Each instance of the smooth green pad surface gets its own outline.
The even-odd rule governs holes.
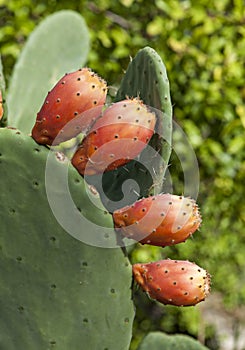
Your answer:
[[[129,348],[134,312],[131,296],[131,284],[132,276],[131,265],[120,249],[106,249],[89,246],[75,239],[65,232],[55,219],[47,201],[44,182],[45,168],[48,149],[38,145],[29,137],[16,130],[1,128],[0,133],[0,185],[1,189],[0,212],[1,229],[0,234],[0,349],[14,350],[19,349],[32,350],[57,349],[124,350]],[[90,204],[84,191],[83,180],[73,168],[69,167],[70,188],[77,206],[88,209],[87,216],[97,216],[103,226],[112,226],[111,217]],[[87,230],[86,225],[80,230]],[[60,163],[61,168],[66,165]]]
[[[65,73],[76,70],[83,66],[86,61],[89,47],[89,35],[88,30],[83,18],[78,13],[68,10],[64,10],[51,15],[40,23],[30,36],[14,68],[8,94],[8,98],[9,120],[8,125],[19,129],[24,133],[29,134],[33,126],[36,119],[36,115],[40,108],[48,92]]]
[[[1,56],[0,57],[0,90],[2,94],[3,105],[4,113],[4,114],[1,120],[0,121],[0,127],[3,126],[5,126],[7,123],[7,107],[5,101],[5,81],[4,76],[2,63]]]
[[[188,336],[184,335],[169,335],[159,332],[151,332],[144,338],[139,347],[138,350],[150,350],[148,349],[155,350],[208,350],[208,348],[204,346],[196,340]]]
[[[138,97],[147,105],[159,111],[157,114],[158,120],[156,128],[156,133],[150,141],[150,145],[153,149],[149,154],[149,147],[134,161],[132,161],[125,166],[103,175],[103,189],[100,189],[101,197],[106,207],[111,211],[125,205],[132,203],[140,197],[146,196],[150,193],[154,194],[162,192],[162,184],[164,180],[164,176],[168,163],[171,152],[172,132],[172,107],[171,103],[169,82],[165,66],[160,57],[151,47],[146,47],[139,51],[132,61],[131,61],[123,78],[116,96],[115,102],[122,100],[126,98]],[[128,183],[123,194],[123,185],[127,179],[132,179],[131,183]],[[98,189],[98,185],[95,178],[91,180]],[[121,201],[125,196],[125,201],[117,205],[115,201]],[[153,154],[155,149],[155,155]]]

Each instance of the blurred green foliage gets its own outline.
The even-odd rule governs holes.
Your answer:
[[[175,118],[187,135],[198,159],[200,176],[199,202],[203,218],[203,224],[200,231],[184,244],[171,248],[160,249],[139,246],[131,254],[132,262],[143,262],[165,257],[193,260],[208,270],[212,274],[213,290],[222,292],[227,307],[234,308],[245,303],[245,154],[245,70],[245,8],[243,0],[181,0],[155,0],[151,2],[144,0],[99,0],[95,1],[49,0],[38,1],[32,0],[0,0],[0,33],[1,51],[7,83],[10,78],[12,68],[26,39],[37,23],[49,14],[62,9],[74,9],[83,15],[89,27],[91,39],[91,48],[88,65],[108,81],[109,86],[117,86],[130,60],[141,48],[148,45],[154,48],[162,58],[167,68],[170,83]],[[189,326],[188,313],[180,309],[174,310],[161,308],[159,321],[156,328],[163,330],[176,331],[176,323],[171,319],[178,320],[182,331],[197,335],[198,309],[195,310]],[[183,190],[183,176],[181,166],[178,162],[178,156],[173,152],[170,168],[175,193],[180,194]],[[148,322],[146,312],[140,310],[135,324],[138,331],[135,339],[140,336],[140,331],[153,330],[153,325]],[[143,301],[140,305],[152,303]],[[168,318],[163,318],[166,313]]]

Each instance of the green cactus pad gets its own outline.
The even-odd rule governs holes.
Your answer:
[[[2,63],[1,56],[0,57],[0,91],[2,95],[3,108],[4,112],[2,119],[0,119],[0,127],[5,126],[7,123],[7,106],[5,100],[5,81],[4,76]]]
[[[172,130],[172,108],[170,94],[169,81],[167,76],[166,69],[159,55],[151,47],[145,47],[137,53],[135,57],[130,63],[123,78],[115,99],[115,103],[126,98],[138,97],[147,105],[157,110],[157,120],[156,133],[152,138],[150,142],[152,152],[149,153],[148,146],[137,159],[129,163],[125,166],[114,171],[104,174],[103,181],[103,191],[96,181],[96,177],[91,180],[98,189],[104,204],[111,211],[121,206],[123,202],[115,203],[127,195],[122,191],[122,187],[126,180],[132,179],[131,185],[128,188],[127,198],[125,198],[123,205],[130,204],[140,197],[150,194],[162,192],[162,185],[171,152]]]
[[[130,63],[120,85],[116,96],[115,101],[119,101],[127,97],[138,97],[143,100],[144,103],[150,106],[160,110],[164,113],[167,120],[165,125],[162,125],[171,131],[172,115],[172,107],[171,103],[169,81],[167,75],[166,68],[161,58],[153,48],[146,47],[141,49]],[[165,132],[166,139],[170,144],[171,140],[171,132]]]
[[[148,349],[155,350],[177,350],[175,349],[182,350],[207,350],[209,349],[201,344],[201,343],[186,335],[169,335],[159,332],[151,332],[144,338],[139,347],[138,350],[150,350]]]
[[[0,217],[1,226],[0,245],[0,349],[51,350],[83,349],[124,350],[129,348],[134,312],[131,296],[131,284],[132,276],[131,265],[120,248],[106,249],[90,246],[72,237],[61,227],[54,217],[46,196],[45,183],[45,172],[49,151],[46,147],[38,146],[31,138],[14,129],[0,128],[0,184],[1,188]],[[87,218],[97,217],[101,225],[101,234],[104,240],[109,239],[103,236],[103,227],[113,227],[111,216],[104,210],[97,208],[96,197],[91,205],[81,177],[69,165],[69,186],[76,206],[82,208]],[[49,161],[59,163],[60,170],[67,166],[55,157]],[[62,189],[53,181],[54,193],[59,194]],[[86,222],[80,229],[84,231],[90,229]],[[59,178],[54,172],[53,177],[59,182]]]
[[[36,115],[40,108],[48,92],[64,74],[82,67],[86,63],[89,46],[89,35],[88,30],[83,18],[78,13],[68,10],[64,10],[49,16],[39,24],[30,36],[15,66],[9,88],[8,97],[9,120],[8,125],[19,129],[26,134],[30,133],[36,119]]]

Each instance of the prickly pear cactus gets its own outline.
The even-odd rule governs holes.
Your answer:
[[[1,152],[0,157],[0,185],[1,189],[0,214],[1,227],[0,246],[0,308],[1,312],[0,323],[0,348],[9,350],[22,349],[57,349],[61,350],[74,349],[128,349],[131,337],[132,322],[134,315],[133,304],[131,298],[131,282],[132,276],[131,265],[120,249],[106,249],[89,246],[72,237],[58,224],[48,203],[45,187],[45,169],[49,150],[37,145],[32,138],[17,130],[1,128],[0,133]],[[76,205],[90,219],[96,218],[101,227],[99,233],[105,242],[110,238],[104,234],[103,227],[112,227],[112,217],[104,210],[99,209],[91,203],[91,199],[85,190],[83,180],[73,167],[69,166],[69,186]],[[66,165],[55,157],[51,160],[57,164],[61,172]],[[80,232],[92,229],[85,220]],[[61,190],[58,185],[53,189],[54,193]],[[54,177],[59,182],[58,174],[53,173]]]
[[[30,36],[15,66],[11,80],[8,95],[9,125],[17,128],[27,134],[30,133],[35,121],[37,111],[39,110],[48,90],[66,73],[84,65],[86,61],[89,48],[89,38],[88,29],[82,17],[74,11],[64,10],[49,16],[39,24]]]
[[[71,11],[61,11],[45,19],[32,34],[15,68],[9,89],[8,102],[8,127],[0,127],[0,186],[1,190],[0,213],[1,228],[0,243],[0,348],[11,350],[20,349],[33,350],[54,349],[125,350],[130,348],[134,310],[132,298],[132,267],[123,249],[119,248],[120,238],[115,231],[115,223],[111,214],[117,209],[134,202],[141,197],[162,192],[162,186],[171,150],[172,112],[168,80],[164,64],[156,52],[148,47],[142,49],[130,63],[117,94],[115,102],[137,97],[155,113],[157,120],[155,131],[148,146],[149,136],[145,148],[136,159],[123,166],[99,176],[81,177],[61,149],[38,145],[30,135],[36,115],[48,91],[65,73],[79,68],[85,63],[89,45],[88,30],[81,16]],[[188,338],[169,337],[163,334],[151,333],[143,341],[138,349],[177,349],[206,349]],[[0,63],[0,90],[4,93],[4,80]],[[69,153],[78,146],[73,139],[68,142]],[[6,115],[0,126],[6,125]],[[131,140],[138,138],[131,134]]]
[[[147,196],[150,193],[160,193],[162,190],[162,185],[164,181],[164,176],[171,152],[172,132],[172,107],[171,103],[169,82],[165,66],[160,57],[153,49],[149,47],[142,48],[130,63],[123,78],[116,96],[115,102],[120,101],[126,98],[138,97],[156,113],[157,117],[157,121],[156,132],[145,151],[143,151],[137,159],[132,161],[123,167],[105,174],[102,179],[95,177],[88,180],[98,188],[104,205],[111,211],[132,203],[141,197]],[[127,183],[127,192],[124,192],[123,186]]]
[[[151,332],[144,338],[139,347],[138,350],[146,350],[150,349],[155,350],[177,350],[175,349],[182,350],[208,350],[208,348],[204,346],[196,340],[195,340],[188,336],[184,335],[169,335],[159,332]]]

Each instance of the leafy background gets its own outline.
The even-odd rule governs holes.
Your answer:
[[[203,0],[195,1],[157,0],[150,2],[143,0],[102,0],[98,1],[52,0],[37,1],[33,0],[0,0],[0,42],[5,76],[8,86],[13,66],[28,36],[38,23],[50,14],[62,9],[72,9],[83,15],[89,28],[91,40],[91,48],[87,65],[108,81],[109,85],[116,88],[130,60],[143,46],[151,46],[159,53],[166,65],[171,85],[171,92],[175,118],[186,134],[196,154],[199,163],[200,181],[198,201],[203,217],[203,222],[200,232],[195,233],[193,239],[176,247],[162,249],[138,245],[130,254],[132,262],[144,262],[166,257],[192,260],[205,268],[212,274],[212,291],[222,298],[222,307],[235,321],[236,329],[245,321],[237,312],[245,303],[245,186],[245,86],[244,82],[245,46],[245,8],[243,0]],[[201,320],[202,308],[186,308],[163,307],[149,300],[136,289],[135,298],[137,310],[132,350],[148,330],[163,330],[170,333],[177,332],[187,333],[195,337],[202,338],[211,349],[219,349],[219,340],[214,329],[208,324],[203,326]],[[173,151],[169,169],[172,177],[175,194],[181,194],[183,190],[183,177],[178,158]]]

